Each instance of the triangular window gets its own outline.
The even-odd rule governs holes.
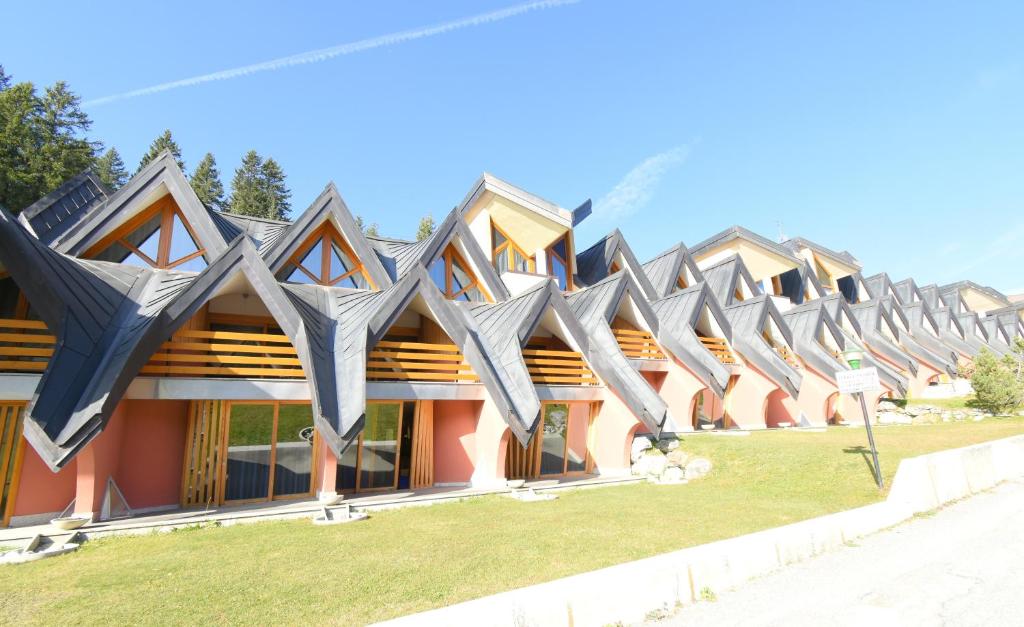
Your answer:
[[[506,272],[535,272],[535,259],[511,239],[505,232],[492,222],[492,240],[493,244],[492,253],[493,264],[499,274]]]
[[[195,235],[172,199],[166,197],[100,242],[94,249],[100,251],[96,254],[88,254],[91,258],[142,267],[173,269],[198,272],[206,267],[205,250],[198,245]]]
[[[453,245],[449,244],[442,254],[430,266],[429,273],[436,285],[449,300],[484,302],[490,300],[482,288],[479,281],[472,272],[469,265]]]
[[[292,257],[279,275],[287,282],[305,284],[315,284],[356,289],[373,289],[363,266],[347,243],[333,227],[326,225],[314,233],[307,241]]]

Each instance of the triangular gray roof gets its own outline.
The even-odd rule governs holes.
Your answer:
[[[864,332],[850,305],[841,294],[836,293],[824,296],[818,301],[840,330],[846,340],[847,348],[854,346],[863,352],[862,362],[867,366],[876,368],[883,383],[896,391],[900,397],[905,397],[909,387],[909,378],[871,353],[864,339]]]
[[[904,305],[902,309],[909,319],[911,335],[901,335],[901,342],[919,359],[952,376],[956,374],[957,352],[940,338],[930,332],[933,327],[939,334],[940,328],[927,304],[921,301],[912,304]]]
[[[704,279],[720,303],[726,307],[736,302],[735,293],[737,287],[741,282],[746,284],[752,295],[760,295],[760,289],[739,255],[732,255],[703,270]]]
[[[287,231],[291,223],[287,221],[273,220],[251,216],[247,216],[212,210],[208,210],[215,225],[226,242],[232,241],[239,235],[244,235],[252,241],[261,255],[265,255],[281,235]]]
[[[779,277],[783,295],[787,295],[794,304],[802,304],[807,300],[806,295],[810,295],[812,300],[824,296],[827,292],[822,286],[815,271],[811,267],[808,261],[804,260],[801,266],[782,273]]]
[[[667,296],[677,289],[678,277],[687,271],[691,279],[688,283],[688,287],[705,280],[702,273],[693,259],[684,243],[680,242],[647,262],[642,266],[655,292],[656,296],[661,297]]]
[[[732,344],[732,329],[727,317],[705,281],[650,303],[659,319],[659,340],[664,343],[672,339],[679,344],[681,351],[675,353],[676,357],[719,397],[723,396],[731,374],[730,369],[720,362],[701,342],[695,330],[704,306],[721,329],[727,343]]]
[[[322,192],[298,219],[277,236],[272,246],[263,254],[271,271],[276,274],[281,270],[296,251],[316,230],[326,223],[331,222],[336,226],[362,264],[372,283],[380,290],[392,285],[392,280],[363,234],[334,184],[330,182]]]
[[[104,184],[94,172],[88,169],[62,184],[56,189],[23,210],[17,218],[25,226],[43,243],[49,244],[62,235],[108,198],[114,192]]]
[[[940,286],[940,290],[944,293],[954,290],[958,292],[965,289],[972,289],[983,293],[994,299],[1002,302],[1007,305],[1012,304],[1006,295],[992,287],[984,286],[969,280],[963,280]]]
[[[585,287],[599,282],[607,278],[611,273],[611,267],[617,256],[621,257],[625,266],[621,270],[630,273],[636,283],[643,291],[646,298],[651,299],[657,295],[644,270],[620,231],[616,228],[612,233],[602,238],[585,250],[577,254],[575,266],[576,276],[575,284],[579,287]]]
[[[484,172],[473,185],[457,208],[457,212],[461,214],[468,210],[482,194],[488,191],[505,198],[544,217],[554,221],[567,227],[574,227],[591,214],[592,206],[590,199],[585,200],[579,207],[571,211],[565,209],[560,206],[499,178],[490,173]]]
[[[849,370],[849,365],[840,358],[836,357],[821,344],[819,337],[823,334],[832,334],[840,350],[846,349],[845,337],[835,322],[829,315],[820,299],[793,308],[782,314],[793,335],[794,349],[803,362],[821,376],[834,383],[836,370]]]
[[[924,296],[913,279],[909,277],[898,282],[893,283],[893,286],[899,296],[902,303],[909,304],[924,300]]]
[[[884,305],[882,299],[873,299],[862,303],[850,305],[850,309],[860,324],[863,340],[868,347],[880,354],[886,359],[911,374],[917,374],[919,366],[918,361],[900,346],[900,338],[904,335],[894,321],[889,311]],[[895,341],[889,338],[883,331],[884,324],[894,336]]]
[[[201,203],[171,154],[165,151],[131,178],[127,184],[119,189],[72,226],[52,244],[55,250],[75,256],[81,255],[128,219],[124,214],[130,211],[134,214],[146,208],[142,203],[163,184],[175,200],[185,219],[195,232],[199,246],[206,249],[205,255],[208,264],[227,248],[227,243],[206,207]]]
[[[745,359],[795,399],[798,395],[803,376],[779,355],[766,341],[762,335],[762,330],[769,317],[775,322],[788,346],[793,349],[793,339],[792,334],[780,312],[766,294],[755,298],[739,302],[724,309],[733,329],[733,344]]]

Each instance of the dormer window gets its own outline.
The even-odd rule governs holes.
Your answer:
[[[554,277],[560,289],[565,290],[571,289],[571,280],[568,261],[568,245],[567,236],[564,236],[559,239],[546,250],[547,256],[548,275]]]
[[[291,258],[279,276],[288,282],[342,287],[354,289],[370,289],[371,286],[363,267],[354,253],[344,240],[333,228],[325,227],[311,237]]]
[[[507,271],[512,272],[535,272],[535,259],[529,255],[519,246],[503,231],[492,222],[493,264],[499,274]]]
[[[169,201],[159,201],[150,209],[131,220],[108,237],[96,248],[101,248],[100,252],[91,258],[147,268],[173,269],[199,272],[208,265],[203,257],[205,250],[197,244],[198,239],[174,203]]]
[[[448,299],[460,301],[485,302],[490,300],[482,288],[479,281],[473,274],[469,265],[453,245],[449,244],[442,254],[430,265],[429,274],[437,286]]]

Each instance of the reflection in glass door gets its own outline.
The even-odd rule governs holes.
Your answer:
[[[540,449],[540,475],[562,475],[585,472],[587,468],[587,439],[590,417],[590,405],[583,403],[545,403],[543,407],[543,427],[534,437],[542,437]]]
[[[311,406],[303,404],[272,403],[230,403],[227,419],[224,502],[250,502],[307,495],[311,495],[314,441],[314,432]]]
[[[407,488],[411,463],[411,452],[409,448],[414,420],[415,402],[373,402],[367,404],[363,431],[358,440],[347,449],[338,461],[336,480],[337,490],[359,492],[401,488]]]

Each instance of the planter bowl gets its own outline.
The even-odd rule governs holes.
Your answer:
[[[522,488],[525,484],[525,480],[521,479],[516,479],[514,480],[507,480],[507,487],[513,489],[518,489]]]
[[[328,506],[336,505],[342,502],[344,498],[344,494],[330,493],[326,493],[318,496],[318,501],[321,505]]]
[[[50,523],[61,530],[74,530],[79,528],[89,522],[89,519],[80,517],[65,517],[61,518],[56,518],[51,520]]]
[[[715,425],[713,424],[702,424],[701,427],[702,430],[713,430],[715,429]]]

